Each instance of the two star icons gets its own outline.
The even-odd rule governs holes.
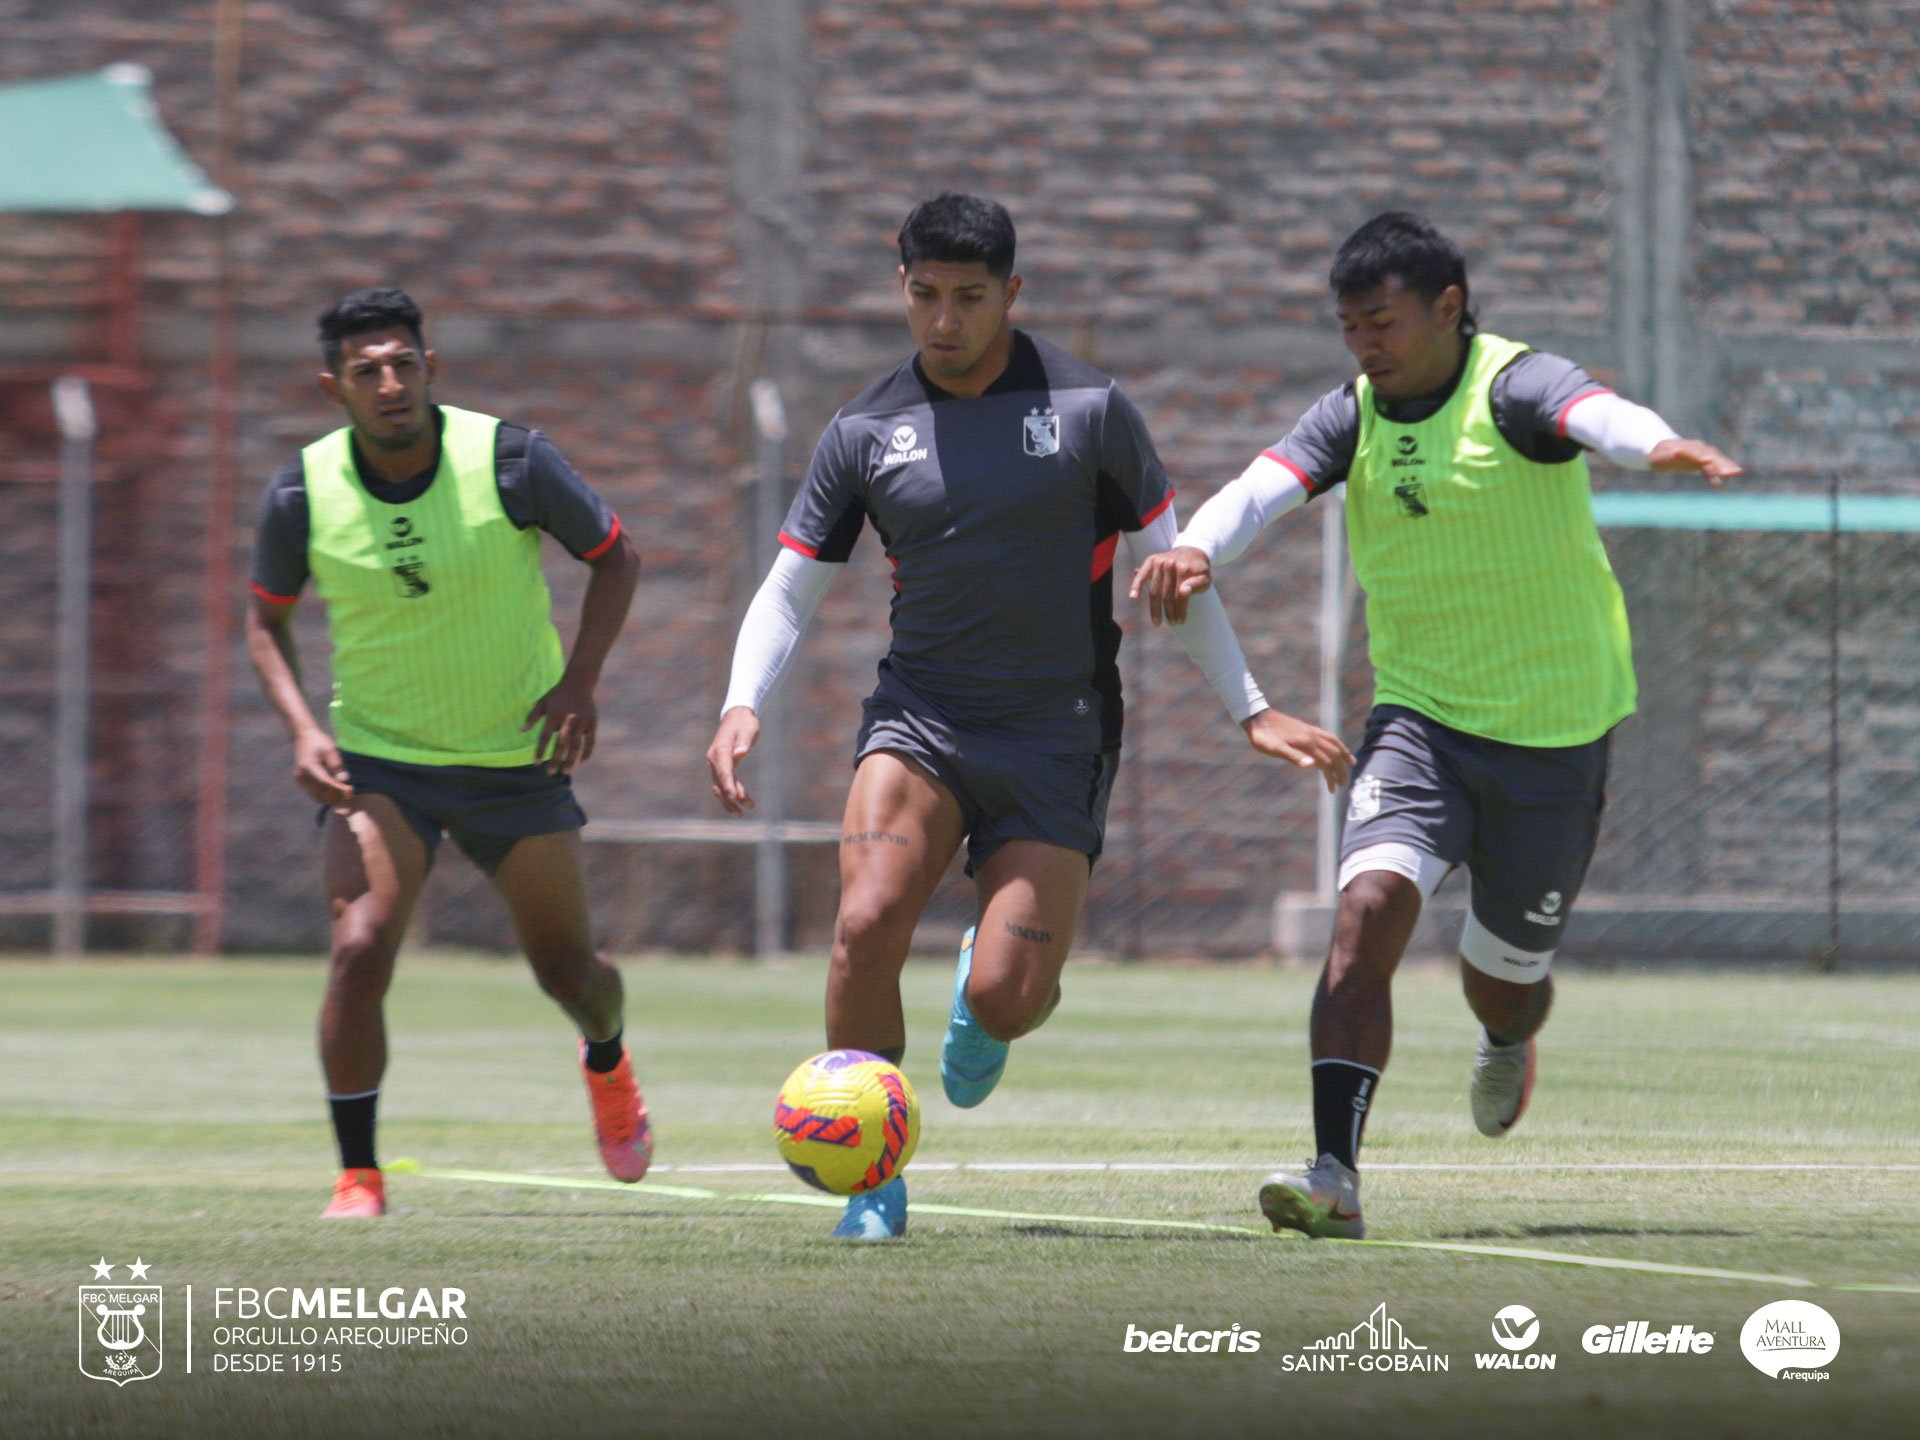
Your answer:
[[[136,1260],[128,1268],[130,1281],[144,1281],[150,1266],[136,1256]],[[98,1262],[90,1267],[93,1271],[97,1279],[108,1280],[115,1266],[108,1263],[102,1256]]]

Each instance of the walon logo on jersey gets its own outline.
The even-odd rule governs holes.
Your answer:
[[[928,458],[929,449],[919,445],[919,438],[914,427],[909,424],[901,424],[894,429],[888,441],[889,448],[882,458],[882,465],[894,465],[918,462]]]
[[[1492,1338],[1504,1353],[1475,1353],[1476,1366],[1481,1369],[1534,1370],[1554,1370],[1557,1366],[1557,1353],[1529,1353],[1539,1337],[1540,1323],[1535,1313],[1528,1306],[1513,1304],[1502,1308],[1495,1316],[1491,1325]]]
[[[1712,1350],[1715,1338],[1712,1333],[1697,1331],[1689,1324],[1656,1329],[1650,1321],[1636,1320],[1611,1326],[1602,1324],[1589,1327],[1582,1336],[1583,1349],[1592,1354],[1639,1355],[1704,1355]]]
[[[78,1286],[78,1358],[80,1371],[88,1377],[109,1381],[119,1387],[157,1375],[162,1370],[162,1286],[150,1283],[94,1283]],[[102,1258],[91,1267],[97,1280],[110,1282],[115,1267]],[[145,1281],[149,1266],[139,1259],[127,1267],[130,1281]]]
[[[1023,419],[1023,447],[1026,455],[1042,458],[1056,454],[1060,448],[1060,416],[1049,406],[1044,412],[1036,408]]]

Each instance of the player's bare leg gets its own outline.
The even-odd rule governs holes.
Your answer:
[[[1369,870],[1356,875],[1342,891],[1330,953],[1314,998],[1311,1021],[1311,1045],[1317,1158],[1301,1173],[1282,1171],[1268,1177],[1258,1193],[1261,1209],[1275,1229],[1290,1228],[1314,1237],[1360,1238],[1365,1234],[1358,1196],[1357,1154],[1366,1114],[1392,1046],[1391,983],[1423,906],[1420,888],[1414,881],[1393,871]]]
[[[592,1108],[596,1143],[606,1169],[616,1179],[631,1183],[643,1178],[652,1158],[654,1136],[623,1037],[623,988],[619,971],[594,950],[577,831],[568,830],[519,839],[491,878],[506,905],[522,947],[543,990],[566,1012],[581,1032],[580,1061]]]
[[[1374,869],[1355,876],[1341,893],[1332,945],[1312,1005],[1310,1050],[1315,1061],[1337,1058],[1383,1071],[1390,1053],[1392,1037],[1391,983],[1423,906],[1417,883],[1395,872]]]
[[[828,1045],[870,1051],[898,1063],[906,1048],[898,981],[916,923],[961,843],[964,821],[955,797],[914,760],[881,750],[861,760],[848,798],[840,841],[841,900],[836,922],[827,996]],[[832,1234],[836,1239],[879,1242],[904,1236],[907,1222],[907,1182],[900,1176],[877,1189],[852,1196]]]
[[[1005,1072],[1010,1042],[1042,1025],[1060,999],[1059,977],[1077,929],[1090,870],[1085,854],[1045,842],[1023,839],[1006,842],[975,869],[981,919],[964,935],[941,1059],[942,1084],[949,1101],[965,1109],[983,1103]]]
[[[622,1024],[623,990],[620,972],[596,952],[592,945],[590,915],[583,875],[578,831],[571,830],[523,838],[513,845],[491,880],[508,908],[518,938],[541,987],[564,1010],[589,1041],[605,1041],[617,1034]]]
[[[827,1039],[830,1047],[865,1049],[899,1063],[906,1041],[898,982],[917,922],[964,837],[963,818],[955,797],[916,762],[883,750],[861,760],[847,800],[839,848],[841,889],[826,996]]]
[[[1462,984],[1468,1003],[1483,1025],[1470,1085],[1470,1104],[1477,1128],[1491,1139],[1506,1135],[1525,1113],[1535,1080],[1537,1050],[1534,1038],[1548,1016],[1555,993],[1551,973],[1532,983],[1518,983],[1485,973],[1461,959]]]
[[[387,1056],[383,1004],[405,928],[426,876],[426,847],[390,798],[369,793],[326,815],[323,842],[323,881],[331,918],[330,966],[319,1024],[319,1047],[343,1163],[327,1218],[363,1218],[385,1213],[384,1195],[374,1150],[375,1109]]]

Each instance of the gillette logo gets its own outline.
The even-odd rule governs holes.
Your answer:
[[[1650,1322],[1637,1320],[1613,1326],[1597,1325],[1587,1328],[1582,1337],[1583,1348],[1591,1354],[1706,1354],[1711,1351],[1715,1338],[1712,1333],[1696,1331],[1692,1325],[1675,1325],[1663,1330],[1655,1330]]]

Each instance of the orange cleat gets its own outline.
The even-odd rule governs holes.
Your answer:
[[[322,1213],[321,1219],[378,1218],[386,1213],[383,1178],[379,1169],[355,1169],[343,1170],[336,1182],[332,1199]]]
[[[581,1041],[582,1072],[591,1099],[596,1139],[605,1168],[615,1179],[631,1184],[644,1178],[653,1154],[653,1140],[648,1113],[631,1068],[630,1053],[624,1049],[615,1070],[601,1075],[585,1068],[585,1040]]]

